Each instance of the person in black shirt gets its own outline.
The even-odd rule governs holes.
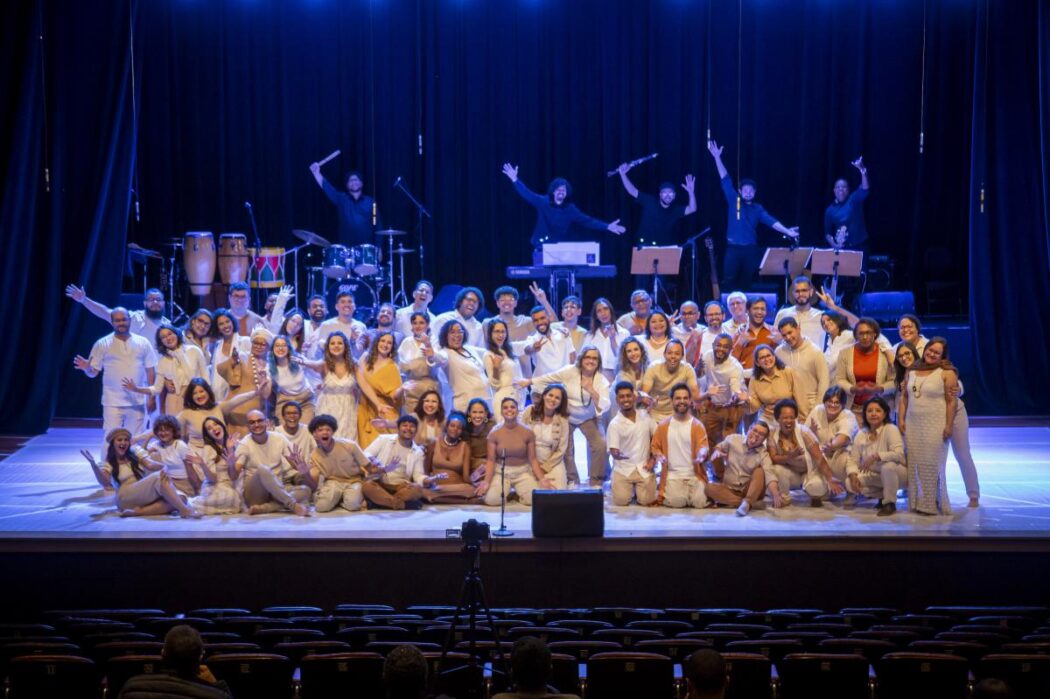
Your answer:
[[[358,171],[350,171],[345,178],[346,193],[336,190],[321,173],[319,164],[315,162],[310,165],[310,172],[327,197],[338,210],[338,243],[350,246],[374,243],[373,231],[375,227],[382,228],[382,223],[374,199],[363,193],[363,179]]]
[[[713,141],[708,141],[708,149],[715,162],[724,196],[728,204],[727,241],[721,285],[725,288],[747,290],[761,260],[762,251],[757,244],[757,224],[762,223],[793,240],[799,237],[798,227],[787,228],[755,201],[757,186],[753,180],[741,178],[739,189],[735,191],[721,157],[723,148]]]
[[[836,180],[833,191],[834,201],[826,209],[824,220],[825,239],[832,248],[844,248],[852,250],[867,250],[868,238],[864,218],[863,204],[869,193],[869,182],[867,176],[867,169],[861,157],[851,163],[861,174],[860,188],[851,194],[848,182],[844,177]]]
[[[682,218],[698,210],[694,191],[695,179],[690,173],[686,175],[682,188],[688,193],[688,205],[674,204],[676,196],[675,187],[669,182],[660,183],[657,197],[639,191],[626,174],[632,166],[624,162],[617,169],[624,187],[628,194],[635,199],[642,208],[642,214],[638,230],[637,246],[658,246],[679,245],[679,240],[674,229],[677,222]]]
[[[518,167],[505,162],[502,171],[511,181],[520,197],[537,210],[537,219],[530,242],[538,250],[544,243],[554,243],[578,239],[571,231],[574,226],[596,231],[607,230],[621,236],[626,230],[619,222],[619,218],[608,224],[584,213],[574,204],[569,203],[572,193],[571,184],[563,178],[556,178],[549,184],[546,197],[533,192],[518,179]]]

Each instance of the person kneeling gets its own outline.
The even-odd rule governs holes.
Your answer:
[[[243,474],[242,486],[245,503],[249,506],[249,514],[253,515],[288,510],[299,516],[309,516],[310,512],[306,502],[310,499],[311,489],[305,485],[296,484],[298,473],[291,463],[302,456],[280,433],[268,431],[265,415],[260,410],[251,410],[247,416],[249,434],[238,443],[232,476],[234,480]]]
[[[317,512],[328,512],[340,507],[348,511],[360,511],[364,500],[362,484],[372,465],[368,457],[353,440],[334,436],[338,429],[338,423],[335,417],[327,414],[319,414],[310,421],[308,429],[316,444],[308,461],[297,454],[294,464],[308,486],[315,491],[315,508]]]
[[[403,415],[396,420],[397,434],[379,434],[364,451],[376,471],[367,479],[362,487],[363,495],[372,505],[401,511],[407,507],[418,509],[421,505],[425,487],[429,487],[437,479],[425,477],[423,460],[425,450],[414,441],[419,421],[414,415]]]
[[[501,497],[508,497],[512,488],[522,505],[531,505],[533,491],[539,487],[552,489],[553,485],[543,472],[536,454],[536,436],[530,428],[518,422],[519,407],[516,399],[505,396],[500,405],[503,422],[489,433],[487,445],[487,457],[484,477],[477,489],[477,494],[484,497],[484,504],[491,506],[499,505]]]
[[[634,498],[640,506],[648,506],[656,501],[656,479],[653,472],[654,462],[650,453],[651,441],[657,427],[647,412],[636,408],[637,397],[634,386],[630,382],[622,381],[615,385],[615,394],[619,412],[611,421],[608,430],[609,453],[614,463],[611,492],[614,506],[627,506]]]
[[[663,504],[673,508],[693,507],[703,508],[709,505],[705,490],[708,480],[705,464],[709,449],[706,431],[701,421],[691,415],[692,395],[689,385],[677,383],[670,392],[673,415],[660,422],[651,441],[651,452],[656,463],[662,463],[656,504]]]
[[[797,422],[798,410],[796,402],[791,399],[783,399],[774,404],[773,415],[777,423],[766,442],[773,465],[768,488],[774,507],[781,507],[791,503],[790,490],[801,488],[810,497],[811,507],[821,507],[823,498],[829,494],[838,495],[844,493],[844,487],[834,476],[821,450],[816,436],[807,428]]]
[[[882,397],[876,396],[865,402],[862,415],[864,426],[857,435],[851,447],[847,464],[847,489],[853,494],[879,498],[877,516],[889,516],[896,512],[897,490],[907,487],[908,478],[903,440],[898,427],[888,421],[889,405]]]
[[[705,488],[707,496],[715,502],[737,508],[737,515],[746,516],[752,508],[761,502],[765,493],[766,473],[773,468],[766,445],[770,430],[769,426],[756,418],[746,436],[731,434],[716,446],[712,458],[712,464],[719,483],[708,483]]]

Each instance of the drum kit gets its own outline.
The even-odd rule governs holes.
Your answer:
[[[191,231],[164,244],[170,249],[170,256],[166,258],[158,252],[146,249],[133,243],[127,246],[131,260],[143,264],[143,289],[147,288],[146,267],[150,260],[160,260],[160,285],[168,287],[168,298],[171,305],[169,318],[182,309],[174,302],[180,249],[182,268],[191,294],[198,297],[210,296],[217,271],[222,284],[226,286],[238,282],[248,282],[253,290],[277,290],[285,285],[286,257],[293,255],[294,288],[298,289],[298,251],[308,245],[322,248],[322,265],[305,267],[308,274],[308,296],[323,294],[331,309],[338,294],[348,291],[354,293],[358,318],[369,319],[378,310],[382,288],[389,286],[390,302],[408,304],[404,286],[404,256],[416,251],[403,246],[393,247],[393,238],[407,235],[405,231],[389,229],[375,232],[389,241],[389,254],[384,266],[380,247],[368,244],[352,246],[331,243],[325,238],[309,230],[295,229],[291,233],[303,243],[288,250],[282,247],[248,247],[245,233],[220,233],[218,247],[211,231]],[[400,290],[394,294],[394,256],[399,258]]]

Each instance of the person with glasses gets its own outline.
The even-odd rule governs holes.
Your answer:
[[[850,447],[858,429],[857,421],[853,413],[845,408],[849,398],[842,388],[836,385],[829,388],[824,392],[821,403],[810,412],[804,424],[817,437],[821,450],[835,477],[845,483]],[[847,497],[848,502],[852,503],[851,493]]]
[[[877,396],[887,397],[893,395],[896,375],[889,359],[879,346],[877,340],[880,334],[880,326],[873,318],[861,317],[854,328],[855,343],[841,352],[838,359],[836,384],[846,392],[849,398],[848,405],[858,419],[862,416],[863,406],[870,399]]]

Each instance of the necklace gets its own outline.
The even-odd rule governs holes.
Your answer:
[[[453,448],[457,446],[461,443],[461,438],[457,438],[454,442],[449,442],[447,435],[442,435],[442,441],[444,445],[449,448]]]
[[[924,377],[917,377],[916,380],[912,386],[912,393],[917,398],[921,398],[923,388],[926,382],[933,375],[932,371]]]

